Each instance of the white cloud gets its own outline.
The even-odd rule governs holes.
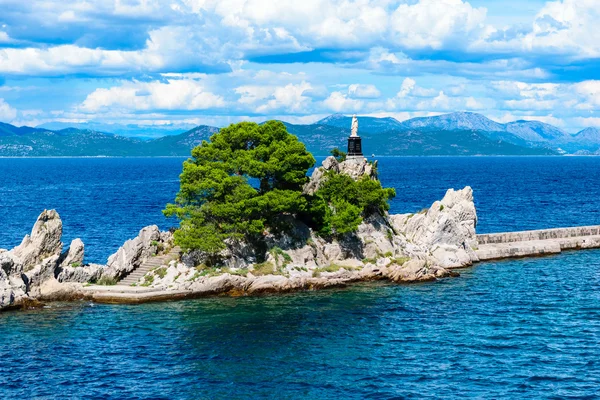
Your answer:
[[[149,82],[124,82],[120,85],[106,89],[100,88],[89,94],[80,107],[82,111],[93,112],[112,109],[137,110],[201,110],[225,106],[225,102],[221,96],[214,94],[207,90],[201,82],[194,80],[169,80],[165,83],[157,81]]]
[[[17,115],[17,110],[9,105],[9,104],[5,102],[3,98],[0,98],[0,121],[7,122],[9,122],[15,119]]]
[[[364,104],[363,100],[358,100],[350,98],[347,94],[337,91],[331,93],[329,97],[323,101],[323,104],[329,109],[335,112],[349,112],[360,111]]]
[[[312,88],[310,84],[306,82],[303,82],[299,84],[289,84],[285,86],[281,86],[274,88],[271,98],[264,104],[257,107],[256,112],[263,113],[275,110],[283,109],[289,112],[304,112],[307,105],[311,102],[310,97],[303,95]]]
[[[487,10],[483,8],[473,8],[469,3],[458,0],[419,0],[415,5],[401,4],[391,16],[391,26],[392,34],[396,42],[410,48],[429,48],[438,49],[443,48],[447,43],[462,47],[466,44],[471,37],[479,38],[485,30],[484,24]]]
[[[574,84],[574,88],[577,94],[583,98],[589,105],[594,106],[600,106],[600,80],[589,80]]]
[[[367,84],[351,84],[348,88],[348,93],[351,97],[356,98],[372,99],[381,97],[381,93],[375,85]]]
[[[600,128],[600,117],[576,117],[578,118],[574,118],[574,120],[579,126],[584,127],[596,127]]]
[[[3,31],[0,31],[0,43],[7,43],[11,42],[11,40],[7,33]]]
[[[415,80],[411,78],[405,78],[401,86],[400,90],[397,94],[397,97],[402,98],[409,96],[420,97],[432,97],[437,93],[435,89],[429,89],[423,88],[417,85]]]

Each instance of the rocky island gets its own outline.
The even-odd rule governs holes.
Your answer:
[[[126,302],[134,300],[136,293],[150,293],[152,296],[138,296],[149,300],[223,294],[237,295],[314,289],[345,285],[352,282],[385,279],[396,282],[418,282],[456,275],[452,269],[468,266],[477,259],[474,249],[476,242],[475,230],[477,219],[471,187],[459,191],[449,190],[443,199],[420,213],[398,215],[376,214],[362,221],[355,233],[328,240],[321,237],[302,222],[296,221],[289,233],[278,235],[271,234],[264,237],[268,247],[262,257],[266,261],[258,263],[256,249],[245,246],[227,249],[222,267],[208,267],[202,263],[203,253],[193,251],[156,265],[131,285],[97,285],[97,283],[118,284],[146,263],[161,260],[176,249],[172,232],[161,232],[156,225],[143,228],[137,237],[128,241],[114,254],[109,257],[106,265],[84,264],[84,244],[78,239],[73,240],[68,249],[63,251],[61,219],[55,210],[45,211],[40,215],[31,232],[20,245],[11,250],[0,250],[0,308],[4,309],[57,300],[88,299],[119,301],[120,297]],[[375,168],[365,160],[352,159],[341,162],[330,156],[315,170],[305,188],[315,192],[327,171],[333,170],[357,178],[365,175],[375,178]],[[119,296],[123,290],[127,295]]]
[[[162,233],[156,225],[143,228],[137,237],[127,241],[102,265],[84,263],[84,242],[75,238],[66,251],[62,242],[62,222],[56,210],[44,210],[20,245],[10,250],[0,249],[0,309],[27,307],[49,301],[83,299],[105,302],[131,303],[215,295],[246,295],[337,287],[360,281],[383,280],[400,283],[422,282],[458,275],[455,270],[486,259],[557,253],[563,249],[600,247],[600,227],[585,227],[506,234],[476,235],[477,218],[472,188],[450,189],[442,199],[418,213],[390,215],[388,199],[396,195],[394,190],[382,188],[378,179],[377,164],[362,156],[358,125],[354,119],[349,140],[349,155],[337,150],[308,176],[307,171],[316,161],[296,137],[287,133],[283,124],[274,121],[261,125],[241,122],[224,129],[193,150],[192,157],[184,163],[180,191],[174,203],[167,205],[164,213],[180,219],[180,228]]]

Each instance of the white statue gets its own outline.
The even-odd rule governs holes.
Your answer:
[[[358,135],[358,121],[356,115],[353,115],[351,129],[351,137],[357,137]]]

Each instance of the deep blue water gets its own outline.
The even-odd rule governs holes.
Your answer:
[[[462,277],[432,283],[406,286],[372,283],[343,289],[253,298],[218,298],[129,306],[96,305],[86,302],[52,304],[44,310],[0,314],[0,398],[82,398],[350,398],[600,398],[600,251],[592,250],[536,259],[487,263],[462,271]],[[81,236],[86,244],[88,261],[102,261],[124,241],[150,222],[166,227],[172,225],[159,212],[175,194],[182,159],[0,159],[0,247],[12,247],[28,232],[42,208],[57,208],[65,223],[65,240]],[[600,192],[597,174],[600,158],[485,158],[385,158],[380,160],[381,180],[398,191],[391,212],[414,212],[441,198],[448,187],[473,186],[480,220],[479,232],[577,225],[600,224],[597,202]]]

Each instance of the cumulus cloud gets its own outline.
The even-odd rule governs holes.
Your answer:
[[[331,93],[329,97],[323,101],[324,106],[331,110],[335,112],[342,112],[347,113],[352,112],[356,112],[360,111],[364,104],[363,100],[358,100],[350,98],[347,94],[337,91]]]
[[[124,82],[119,86],[108,88],[100,88],[89,94],[81,105],[80,110],[88,112],[96,112],[109,109],[142,110],[201,110],[225,106],[225,102],[222,97],[207,90],[201,82],[194,80],[169,80],[165,82],[154,81],[150,82]]]
[[[3,98],[0,98],[0,121],[6,122],[10,122],[16,118],[17,114],[17,110],[9,105],[7,102],[5,102]]]
[[[351,84],[348,88],[348,93],[351,97],[356,98],[373,99],[381,97],[381,93],[375,85],[367,84]]]
[[[415,5],[401,4],[391,16],[391,28],[393,37],[395,41],[409,48],[428,48],[439,49],[448,44],[455,46],[462,47],[469,43],[469,39],[479,39],[485,31],[486,8],[473,8],[469,3],[458,0],[419,0]]]

